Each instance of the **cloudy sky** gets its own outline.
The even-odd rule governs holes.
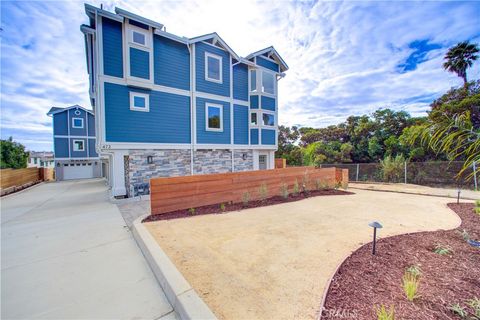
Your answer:
[[[185,1],[102,1],[104,8],[111,11],[116,6],[165,24],[168,32],[191,37],[215,31],[241,56],[273,44],[291,68],[279,84],[280,124],[321,127],[343,121],[347,116],[369,113],[380,107],[388,107],[409,112],[413,115],[424,115],[430,102],[451,87],[461,85],[461,79],[442,70],[442,59],[448,47],[466,39],[480,44],[480,2],[349,1],[345,2],[299,1],[209,1],[191,0]],[[51,106],[64,107],[76,104],[88,107],[88,87],[83,38],[78,26],[87,22],[82,1],[21,1],[15,2],[1,1],[1,139],[12,136],[32,150],[52,150],[51,119],[45,115]],[[480,62],[469,71],[469,79],[480,79]],[[99,1],[87,2],[99,6]]]

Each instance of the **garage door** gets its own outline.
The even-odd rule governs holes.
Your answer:
[[[87,164],[83,164],[77,165],[76,163],[73,167],[72,165],[66,166],[63,167],[63,180],[80,179],[93,178],[93,167],[91,163],[89,165]]]

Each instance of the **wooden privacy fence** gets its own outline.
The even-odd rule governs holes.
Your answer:
[[[287,167],[286,160],[287,159],[279,158],[275,158],[275,167],[276,169],[281,168],[285,168]]]
[[[0,185],[1,195],[7,194],[32,185],[38,182],[43,181],[47,181],[54,180],[53,168],[43,168],[31,167],[33,168],[11,169],[0,169]]]
[[[261,185],[266,189],[268,197],[280,195],[282,186],[287,184],[290,194],[296,181],[300,189],[305,184],[311,191],[319,185],[323,187],[333,187],[337,185],[347,186],[348,182],[348,170],[334,168],[292,167],[290,168],[217,174],[198,175],[164,178],[155,178],[150,180],[151,196],[151,214],[160,214],[176,210],[180,210],[221,203],[236,202],[241,202],[243,197],[248,194],[251,201],[261,198]]]

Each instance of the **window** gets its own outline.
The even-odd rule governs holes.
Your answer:
[[[75,128],[83,128],[84,126],[83,122],[83,118],[72,118],[72,127]]]
[[[257,89],[257,81],[256,70],[251,70],[250,75],[250,90],[252,91],[256,91]]]
[[[271,114],[263,113],[263,125],[266,126],[274,126],[275,124],[275,118],[273,114]]]
[[[84,148],[84,141],[82,140],[73,140],[73,151],[82,151],[86,150]]]
[[[149,47],[148,39],[147,35],[149,34],[145,31],[141,31],[136,29],[131,29],[130,32],[130,42],[133,44],[139,45],[145,47]]]
[[[209,81],[218,82],[216,83],[221,83],[223,82],[222,77],[222,57],[206,52],[205,55],[205,79]]]
[[[140,93],[134,92],[130,92],[130,110],[135,111],[141,111],[148,112],[149,110],[149,95],[147,94]]]
[[[265,93],[271,94],[275,94],[275,81],[274,74],[271,74],[273,73],[263,71],[262,74],[262,91]]]
[[[255,113],[251,113],[250,119],[250,123],[253,127],[254,126],[258,125],[258,122],[257,113],[253,112]]]
[[[209,131],[223,131],[223,105],[206,104],[206,130]]]

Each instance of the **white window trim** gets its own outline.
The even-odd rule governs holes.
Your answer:
[[[208,131],[219,132],[223,132],[223,106],[222,104],[206,103],[205,106],[205,130]],[[209,128],[209,127],[208,118],[209,120],[208,113],[208,108],[210,107],[215,107],[220,108],[220,128]]]
[[[223,82],[223,57],[220,56],[209,52],[205,52],[205,57],[204,61],[205,67],[205,80],[213,82],[222,84]],[[208,57],[210,57],[219,60],[219,71],[220,79],[218,79],[210,78],[208,75]]]
[[[72,127],[72,128],[76,128],[83,129],[84,127],[84,120],[83,118],[73,117],[72,118],[72,125],[71,123]],[[75,126],[75,120],[81,120],[81,126]]]
[[[149,30],[146,30],[129,24],[128,27],[128,41],[129,45],[133,47],[137,47],[140,49],[150,49],[151,47],[151,43],[149,34]],[[133,33],[136,32],[144,35],[145,39],[145,45],[140,44],[136,42],[134,42],[133,37]]]
[[[129,85],[136,86],[142,88],[147,88],[152,89],[153,87],[154,72],[153,59],[153,34],[151,26],[148,30],[135,26],[128,23],[123,23],[123,50],[124,54],[123,65],[125,71],[124,78],[128,86]],[[131,75],[130,60],[130,48],[134,48],[140,50],[145,51],[149,53],[149,79],[137,77]],[[133,30],[146,34],[146,42],[147,46],[145,46],[132,42],[133,33],[130,31]]]
[[[85,141],[83,140],[73,140],[72,145],[73,143],[73,151],[80,152],[86,151],[85,150]],[[78,149],[77,144],[76,146],[76,142],[82,142],[82,147],[83,147],[82,149]]]
[[[261,127],[266,128],[276,128],[277,126],[277,117],[275,112],[273,111],[265,111],[265,110],[261,112],[261,116],[260,121]],[[271,125],[265,125],[263,121],[263,114],[268,114],[273,116],[274,118],[274,125],[270,126]]]
[[[258,80],[259,74],[258,69],[249,69],[249,92],[254,93],[258,93]],[[252,73],[254,72],[256,73],[255,84],[255,88],[253,91],[252,88],[251,89],[253,83],[252,80]]]
[[[276,94],[276,73],[267,69],[260,69],[261,79],[260,83],[261,91],[263,94],[271,96],[275,96]],[[272,75],[273,79],[273,92],[274,93],[266,92],[263,85],[263,74],[266,73],[267,73]],[[258,78],[258,73],[257,75],[257,80]]]
[[[135,92],[130,92],[130,110],[135,111],[149,112],[149,95],[147,94]],[[134,102],[134,98],[136,97],[140,97],[145,99],[145,108],[139,107],[135,107]]]
[[[252,111],[250,112],[249,123],[252,128],[258,128],[261,124],[260,120],[262,120],[258,117],[260,116],[258,115],[262,113],[258,111]],[[256,114],[257,116],[257,124],[252,124],[251,120],[251,116],[252,114]]]

